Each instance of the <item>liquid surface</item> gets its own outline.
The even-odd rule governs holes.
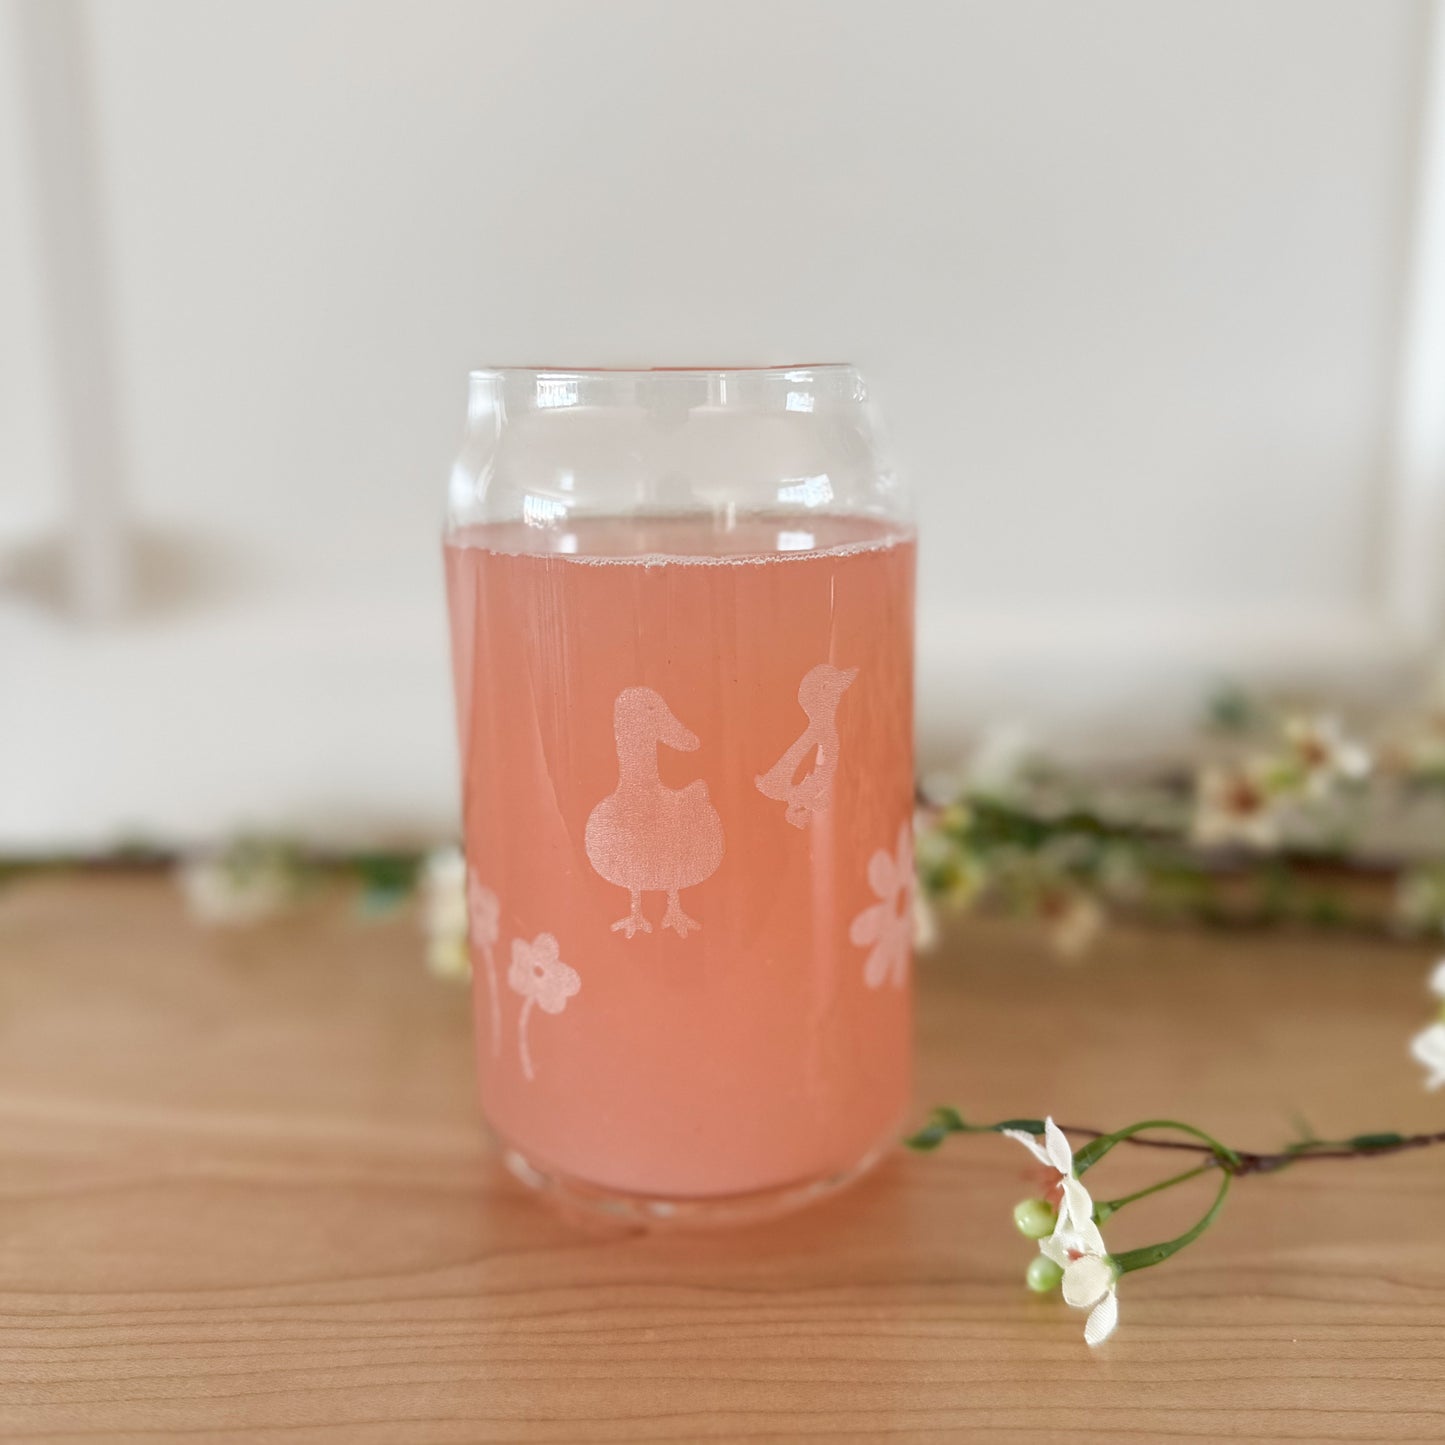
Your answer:
[[[834,517],[778,518],[739,517],[727,531],[684,517],[579,522],[552,553],[530,551],[538,532],[519,523],[473,528],[450,537],[446,553],[463,777],[483,1107],[501,1134],[537,1165],[618,1192],[697,1198],[785,1186],[848,1168],[896,1128],[909,1088],[911,978],[907,953],[911,876],[913,539],[876,521]]]

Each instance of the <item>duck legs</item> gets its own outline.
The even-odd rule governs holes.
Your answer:
[[[641,891],[637,889],[630,889],[630,912],[628,916],[611,924],[611,931],[622,931],[630,940],[638,930],[648,933],[652,932],[652,927],[641,911]]]
[[[677,890],[670,890],[668,894],[668,903],[661,927],[674,929],[680,937],[686,937],[689,931],[700,930],[702,925],[685,914],[680,905]]]

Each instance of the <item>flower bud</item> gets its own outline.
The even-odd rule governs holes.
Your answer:
[[[1041,1254],[1031,1260],[1026,1272],[1026,1284],[1030,1290],[1039,1293],[1048,1293],[1058,1288],[1063,1278],[1063,1270],[1052,1260]]]
[[[1013,1215],[1016,1226],[1026,1238],[1037,1240],[1053,1233],[1056,1222],[1056,1210],[1043,1198],[1032,1198],[1021,1201],[1015,1206]]]

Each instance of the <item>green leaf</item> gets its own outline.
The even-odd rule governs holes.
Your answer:
[[[1397,1147],[1405,1142],[1404,1136],[1396,1132],[1380,1132],[1357,1135],[1346,1141],[1349,1148],[1361,1150],[1384,1149]]]
[[[1074,1161],[1075,1173],[1081,1175],[1107,1153],[1116,1141],[1106,1135],[1089,1142],[1074,1153]]]
[[[929,1123],[921,1130],[903,1140],[906,1147],[919,1151],[930,1151],[937,1148],[949,1134],[968,1131],[969,1127],[960,1112],[949,1106],[939,1106],[932,1111]]]
[[[1113,1255],[1113,1263],[1120,1274],[1158,1264],[1197,1239],[1214,1221],[1223,1205],[1233,1176],[1226,1172],[1222,1176],[1219,1190],[1209,1210],[1192,1228],[1174,1239]]]

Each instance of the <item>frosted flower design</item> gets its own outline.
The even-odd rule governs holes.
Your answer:
[[[568,999],[580,992],[581,980],[577,972],[560,959],[558,941],[549,933],[541,933],[530,943],[518,938],[512,941],[508,983],[524,1000],[518,1023],[519,1050],[524,1077],[530,1082],[535,1077],[528,1045],[527,1026],[533,1007],[539,1007],[546,1013],[554,1015],[563,1012]]]
[[[915,887],[912,834],[906,822],[899,830],[896,856],[881,848],[873,854],[868,865],[868,882],[879,901],[862,910],[851,922],[849,937],[856,946],[871,948],[864,966],[864,981],[869,988],[878,989],[891,979],[894,986],[902,988],[907,978],[911,943],[915,929],[913,899]]]
[[[469,936],[473,947],[480,950],[485,960],[489,1003],[492,1054],[494,1058],[499,1054],[501,1022],[499,988],[494,948],[499,936],[500,910],[496,893],[483,885],[473,871],[468,874],[466,894]]]

